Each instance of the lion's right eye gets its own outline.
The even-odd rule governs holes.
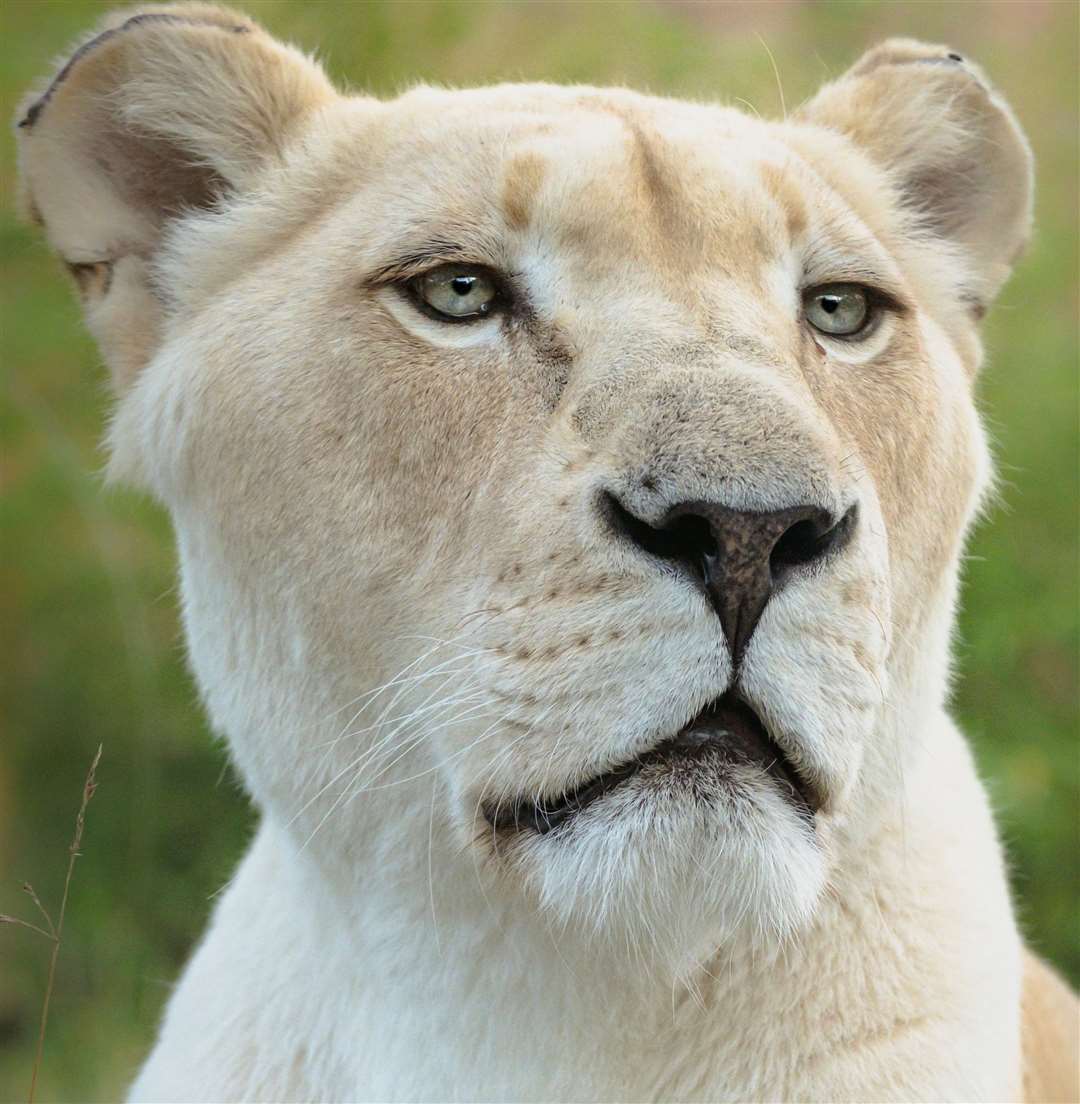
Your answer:
[[[868,327],[872,312],[866,289],[856,284],[830,284],[810,290],[804,297],[804,310],[807,321],[820,332],[834,337],[853,337]]]
[[[472,321],[490,315],[499,301],[499,290],[493,278],[485,269],[470,265],[446,264],[415,277],[408,285],[414,297],[426,312],[443,321],[454,322]]]

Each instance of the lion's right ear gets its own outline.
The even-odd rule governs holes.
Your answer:
[[[17,120],[23,202],[31,218],[40,223],[79,284],[89,327],[99,342],[117,388],[122,389],[154,353],[163,308],[152,281],[153,260],[169,221],[214,203],[219,196],[251,187],[269,162],[278,157],[302,118],[337,95],[320,68],[298,51],[275,41],[246,17],[208,4],[182,4],[131,9],[114,14],[68,58],[43,91],[25,101]]]
[[[1001,287],[1029,237],[1032,219],[1033,174],[1031,149],[1012,111],[975,64],[947,48],[905,39],[891,39],[868,51],[851,70],[826,86],[798,112],[801,119],[841,131],[889,174],[898,198],[922,231],[952,244],[967,268],[961,291],[975,317],[980,317]]]

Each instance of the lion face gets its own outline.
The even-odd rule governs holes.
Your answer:
[[[974,326],[1027,230],[1027,154],[1011,117],[971,68],[935,49],[897,42],[875,52],[786,124],[617,90],[518,85],[455,93],[422,88],[389,103],[339,98],[310,75],[285,123],[280,155],[240,170],[222,157],[205,187],[226,198],[153,229],[152,260],[109,257],[98,325],[127,272],[161,301],[151,334],[122,365],[122,394],[112,434],[115,470],[144,482],[169,506],[177,526],[190,657],[208,706],[261,805],[307,845],[342,859],[373,822],[395,818],[450,834],[484,883],[527,898],[560,923],[691,963],[721,931],[775,943],[807,924],[831,873],[884,802],[898,801],[918,715],[941,704],[960,542],[988,481],[989,460],[970,393],[979,355]],[[937,162],[976,160],[1011,197],[991,236]],[[143,47],[221,31],[195,7],[188,27],[127,24],[102,50]],[[908,150],[912,165],[886,160],[900,129],[934,126],[942,149]],[[1002,150],[1002,166],[961,145],[976,117]],[[146,91],[131,109],[149,127],[162,109]],[[252,28],[253,48],[287,56]]]

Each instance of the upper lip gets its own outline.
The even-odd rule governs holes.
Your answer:
[[[754,761],[784,788],[798,811],[810,819],[824,802],[813,782],[802,775],[770,734],[756,711],[737,693],[729,691],[707,707],[679,732],[631,759],[605,771],[561,794],[537,800],[522,797],[513,802],[484,806],[484,816],[494,828],[515,830],[528,829],[542,835],[556,829],[651,764],[691,759],[708,752],[718,752],[738,761]]]

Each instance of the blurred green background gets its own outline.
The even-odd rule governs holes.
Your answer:
[[[1076,982],[1080,977],[1078,930],[1077,554],[1078,490],[1077,319],[1078,11],[1076,3],[658,3],[280,2],[240,4],[279,34],[319,53],[338,82],[387,95],[417,80],[467,84],[514,78],[623,84],[692,97],[744,101],[765,115],[781,111],[775,64],[790,108],[884,35],[906,34],[946,42],[981,61],[1013,104],[1035,147],[1039,171],[1037,234],[1032,248],[985,325],[989,356],[979,392],[1004,477],[1002,500],[972,542],[957,652],[956,710],[973,741],[1009,848],[1015,893],[1028,939]],[[99,742],[105,750],[71,895],[40,1088],[41,1100],[116,1099],[150,1042],[161,1005],[251,830],[251,817],[218,744],[209,736],[183,662],[174,584],[175,563],[166,517],[139,496],[102,487],[100,438],[110,407],[102,371],[60,267],[13,211],[14,170],[11,140],[3,144],[2,469],[0,592],[3,734],[0,744],[0,911],[36,919],[19,883],[30,879],[50,906],[58,901],[85,770]],[[107,5],[87,0],[6,0],[0,8],[2,114],[11,119],[19,96]],[[50,946],[31,932],[0,927],[0,1100],[23,1096],[28,1082]]]

